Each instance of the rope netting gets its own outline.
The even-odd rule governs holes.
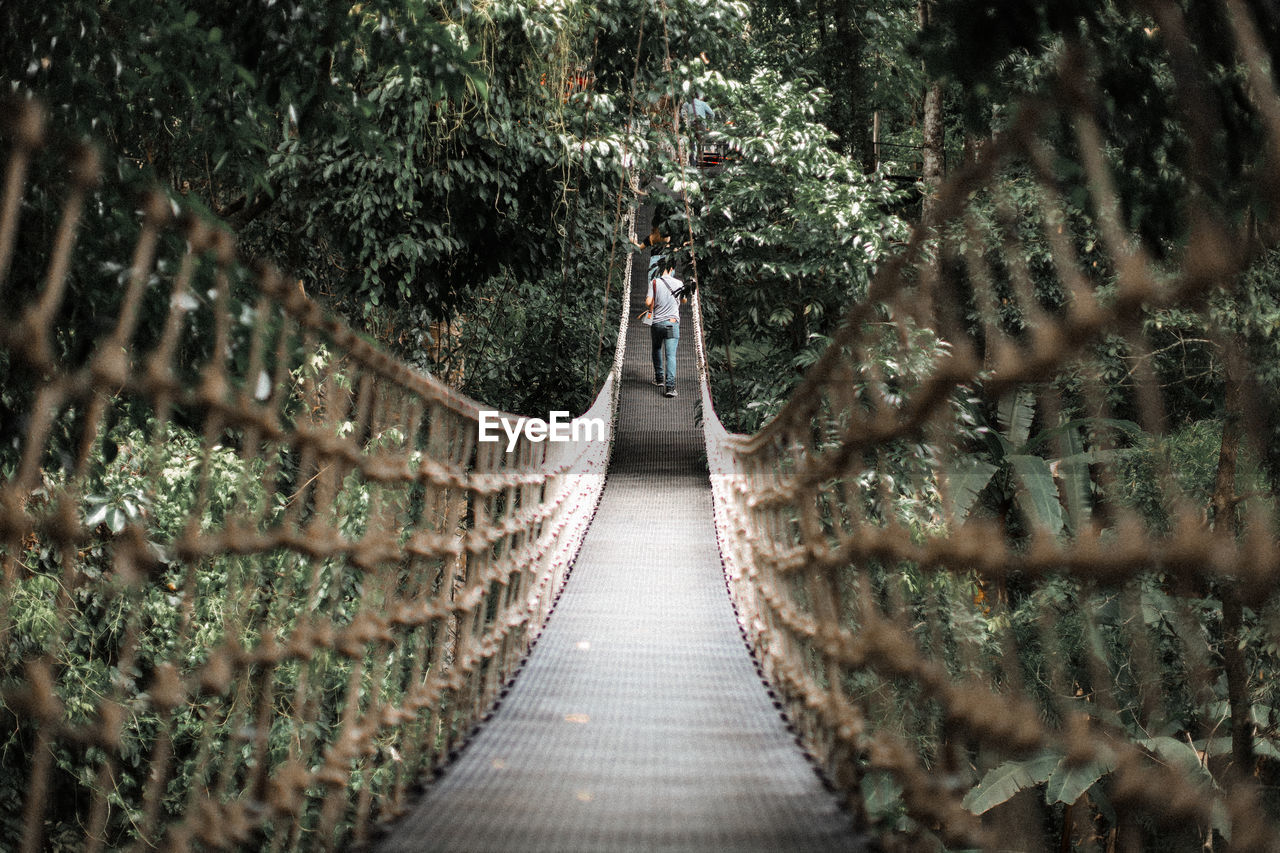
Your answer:
[[[1229,217],[1222,199],[1240,188],[1208,186],[1223,133],[1204,83],[1210,72],[1187,47],[1177,4],[1150,4],[1166,44],[1190,162],[1179,211],[1187,232],[1158,256],[1129,227],[1110,157],[1120,146],[1104,134],[1088,49],[1065,49],[1055,94],[1026,105],[973,166],[943,188],[936,222],[882,269],[830,348],[776,418],[754,436],[729,435],[710,413],[705,424],[722,556],[744,627],[809,746],[856,809],[907,833],[904,849],[926,849],[910,833],[928,829],[951,847],[1009,850],[1084,849],[1280,849],[1280,714],[1276,689],[1280,627],[1275,398],[1276,320],[1251,328],[1239,316],[1276,296],[1274,220]],[[1262,46],[1241,3],[1225,4],[1258,139],[1249,170],[1263,211],[1280,203],[1280,103]],[[713,405],[704,380],[703,411]]]
[[[274,270],[238,263],[229,233],[197,216],[182,216],[159,194],[144,198],[131,261],[83,263],[74,247],[87,219],[104,205],[92,150],[74,151],[66,164],[43,169],[72,176],[51,189],[33,178],[48,163],[38,107],[6,104],[8,176],[0,219],[0,380],[4,402],[0,459],[0,700],[4,779],[0,781],[0,835],[17,849],[334,848],[366,838],[372,818],[396,814],[421,774],[442,761],[492,703],[543,624],[599,501],[611,436],[583,429],[560,443],[517,438],[478,442],[480,406],[387,356],[331,318]],[[625,335],[620,333],[613,368],[585,419],[612,429]],[[62,213],[56,235],[24,226],[24,215],[39,202]],[[627,270],[620,323],[627,320]]]

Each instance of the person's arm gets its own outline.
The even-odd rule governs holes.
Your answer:
[[[652,309],[654,306],[656,294],[656,279],[652,279],[650,286],[650,293],[646,298],[646,308]]]

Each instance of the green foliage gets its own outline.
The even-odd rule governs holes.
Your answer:
[[[710,73],[699,80],[699,86],[733,124],[710,128],[706,138],[737,157],[722,173],[706,175],[688,186],[695,204],[699,204],[699,272],[712,285],[703,292],[722,419],[733,429],[752,430],[765,419],[773,402],[784,398],[842,321],[847,304],[865,294],[876,265],[905,234],[903,222],[886,212],[898,198],[892,184],[879,175],[864,176],[851,160],[829,149],[830,134],[815,118],[827,96],[763,68],[744,84]],[[727,387],[731,350],[724,347],[752,347],[734,378],[739,387]],[[753,402],[764,406],[746,409]]]
[[[206,532],[216,532],[233,508],[262,515],[268,525],[287,509],[281,492],[269,492],[262,478],[267,461],[245,462],[230,445],[207,448],[201,436],[170,423],[162,429],[152,421],[142,428],[121,424],[109,437],[119,451],[86,482],[83,521],[93,536],[74,555],[82,582],[68,589],[64,553],[35,538],[20,557],[24,576],[17,582],[11,602],[12,631],[0,667],[0,683],[15,684],[26,660],[43,657],[59,675],[55,686],[69,726],[94,724],[104,701],[117,696],[126,706],[110,789],[101,790],[103,751],[60,741],[55,745],[46,834],[50,850],[80,849],[88,793],[105,796],[110,807],[105,844],[114,849],[136,840],[143,822],[142,803],[161,731],[172,740],[173,758],[160,812],[166,822],[186,813],[190,795],[214,783],[208,776],[209,752],[226,754],[226,766],[244,774],[257,761],[240,704],[253,696],[193,696],[163,718],[144,694],[160,664],[174,664],[181,679],[195,679],[212,649],[229,641],[249,650],[258,645],[266,628],[283,633],[320,605],[339,627],[351,621],[360,603],[360,575],[339,558],[313,563],[283,549],[250,558],[225,553],[185,564],[174,558],[174,547],[193,517]],[[312,658],[276,666],[270,687],[275,697],[265,763],[275,768],[298,749],[309,767],[319,763],[343,707],[353,662],[332,649],[319,649]],[[0,826],[17,839],[33,743],[30,723],[0,705],[0,715],[15,723],[0,743],[6,759],[0,778]],[[157,563],[153,582],[130,586],[111,572],[112,546],[124,522],[146,531]],[[365,530],[371,490],[353,472],[338,491],[334,508],[345,536],[357,540]],[[372,774],[356,772],[355,788],[368,784],[381,793],[392,785],[391,771],[383,766]],[[400,697],[405,686],[390,678],[376,688],[386,700]],[[308,708],[293,708],[294,693],[304,679],[313,695]],[[366,660],[364,692],[372,690],[373,660]],[[51,472],[46,479],[50,490],[62,485]],[[309,813],[303,823],[314,828],[317,814]],[[299,726],[303,716],[311,718],[309,732]],[[198,504],[203,479],[208,500]]]
[[[1044,798],[1048,805],[1075,803],[1116,767],[1114,760],[1099,758],[1076,764],[1060,753],[1048,750],[1030,759],[1010,760],[990,770],[965,796],[962,805],[976,815],[982,814],[1008,801],[1021,791],[1041,785],[1045,785]]]
[[[120,0],[107,4],[70,1],[44,5],[10,4],[3,14],[10,34],[2,57],[7,77],[36,92],[53,106],[55,120],[73,132],[108,140],[116,169],[151,170],[160,183],[182,193],[195,192],[222,213],[238,216],[276,192],[268,177],[266,155],[286,140],[323,137],[369,110],[367,76],[371,69],[410,66],[436,83],[440,97],[460,95],[474,73],[464,48],[421,2],[367,2],[355,6],[291,0],[189,4],[183,0]]]
[[[1167,530],[1171,520],[1173,496],[1181,494],[1192,501],[1193,505],[1207,507],[1211,498],[1218,467],[1222,425],[1219,419],[1205,419],[1192,422],[1160,438],[1146,433],[1135,433],[1132,446],[1117,454],[1115,478],[1108,499],[1137,511],[1146,522],[1158,530]],[[1260,459],[1247,449],[1242,454],[1240,469],[1237,474],[1236,493],[1275,505],[1275,500]]]
[[[995,474],[1000,470],[999,466],[976,457],[967,455],[960,457],[947,468],[946,477],[948,485],[949,501],[948,509],[950,517],[957,520],[962,520],[966,518],[980,495]]]
[[[1185,104],[1174,96],[1173,70],[1162,29],[1148,14],[1150,6],[1118,0],[1080,0],[1020,3],[1001,0],[968,0],[938,5],[921,41],[931,74],[951,80],[970,103],[963,111],[971,127],[984,135],[999,128],[993,120],[1021,94],[1043,91],[1044,83],[1060,61],[1065,43],[1083,47],[1087,71],[1101,97],[1100,121],[1106,137],[1115,141],[1106,153],[1113,164],[1126,223],[1159,255],[1183,238],[1187,225],[1181,203],[1189,187],[1231,220],[1240,220],[1264,203],[1248,174],[1261,146],[1259,127],[1234,55],[1234,41],[1224,16],[1215,4],[1168,4],[1183,20],[1180,31],[1203,66],[1195,71],[1196,101],[1224,127],[1194,164],[1191,141],[1178,130]],[[1264,44],[1275,51],[1277,27],[1274,13],[1261,3],[1246,3],[1264,33]]]
[[[1063,527],[1062,508],[1049,463],[1040,457],[1024,454],[1010,454],[1007,459],[1018,484],[1019,505],[1026,517],[1032,521],[1034,526],[1056,535]]]
[[[1225,684],[1213,685],[1214,701],[1199,704],[1186,663],[1187,650],[1214,643],[1222,606],[1215,599],[1176,600],[1163,589],[1159,579],[1148,577],[1137,582],[1132,592],[1098,592],[1059,578],[1042,583],[1015,603],[1008,614],[1027,686],[1040,688],[1036,699],[1050,723],[1063,714],[1086,715],[1099,734],[1140,747],[1148,760],[1178,769],[1212,800],[1210,826],[1168,828],[1166,839],[1190,832],[1215,832],[1229,839],[1230,828],[1216,775],[1222,766],[1219,756],[1230,755],[1230,737],[1196,739],[1192,732],[1216,732],[1226,725]],[[1105,825],[1115,825],[1111,774],[1118,762],[1107,749],[1086,761],[1072,761],[1059,749],[1048,749],[1035,755],[1005,760],[988,770],[967,793],[962,804],[974,814],[984,814],[1007,803],[1020,792],[1043,787],[1043,804],[1051,808],[1085,802]],[[1120,605],[1123,598],[1137,595],[1142,630],[1158,657],[1136,657],[1134,612]],[[1251,659],[1257,673],[1254,701],[1271,693],[1265,674],[1274,665],[1261,656]],[[1274,747],[1268,733],[1259,739],[1258,754],[1269,754]],[[1135,666],[1160,661],[1160,672],[1135,670]],[[1267,719],[1268,708],[1255,706],[1254,717]],[[1149,701],[1153,690],[1162,698],[1160,708]]]
[[[978,504],[979,496],[987,495],[987,511],[999,514],[1016,510],[1028,531],[1035,528],[1053,535],[1075,531],[1090,521],[1097,497],[1089,466],[1112,460],[1117,452],[1097,446],[1100,441],[1114,440],[1114,436],[1141,436],[1141,428],[1128,421],[1098,417],[1074,419],[1034,432],[1036,393],[1029,387],[1006,394],[995,406],[998,430],[980,425],[974,433],[984,439],[982,451],[958,454],[946,468],[953,522],[961,523]],[[1038,455],[1056,449],[1061,453],[1056,459]]]
[[[86,725],[94,720],[101,702],[122,688],[132,694],[147,680],[154,665],[177,656],[187,674],[203,663],[205,652],[224,637],[224,592],[234,571],[232,558],[211,562],[198,574],[197,596],[188,601],[191,624],[183,626],[182,576],[176,566],[165,571],[162,582],[149,585],[140,600],[133,600],[125,586],[93,582],[72,590],[63,587],[65,553],[36,541],[22,555],[26,576],[17,583],[12,602],[13,634],[0,669],[6,681],[17,676],[25,659],[44,654],[59,671],[58,696],[70,725]],[[200,440],[171,428],[160,443],[140,431],[117,432],[118,456],[89,486],[84,522],[97,535],[76,554],[83,562],[82,573],[90,582],[103,578],[109,567],[110,543],[124,520],[150,524],[157,538],[150,546],[162,558],[194,500]],[[160,719],[148,706],[140,705],[125,721],[109,836],[112,846],[122,844],[141,821],[140,800]],[[95,786],[95,767],[104,756],[62,745],[55,747],[55,774],[49,817],[53,839],[73,837],[80,797]],[[4,777],[4,787],[24,784],[18,775],[30,766],[28,726],[20,723],[4,745],[12,760]],[[251,483],[232,458],[212,467],[211,484],[233,497]],[[193,706],[180,710],[172,726],[178,745],[200,740],[200,708]],[[198,769],[188,764],[177,773],[169,806],[178,808]],[[130,626],[145,625],[135,659],[127,664],[120,656]],[[148,470],[160,472],[154,494],[145,486]],[[8,811],[4,822],[15,825],[18,815]]]
[[[1061,755],[1053,752],[1046,752],[1031,759],[1013,760],[1004,763],[987,772],[979,783],[968,792],[962,802],[963,806],[975,814],[980,815],[1005,802],[1024,789],[1041,784],[1048,780],[1061,760]]]
[[[479,300],[506,281],[551,282],[554,271],[575,290],[603,290],[603,263],[612,243],[630,80],[591,77],[597,58],[603,66],[620,58],[596,53],[597,39],[610,32],[631,45],[629,10],[624,4],[494,2],[477,5],[395,0],[344,6],[296,0],[193,6],[180,0],[147,5],[127,0],[104,5],[85,2],[5,8],[0,17],[15,35],[0,51],[7,76],[52,105],[55,127],[104,140],[108,171],[133,187],[154,184],[231,220],[245,253],[272,259],[297,276],[306,292],[341,310],[403,356],[417,356],[433,322],[468,317]],[[71,285],[88,317],[110,316],[111,292],[99,272],[128,254],[136,204],[112,182],[91,208]],[[650,12],[650,34],[668,29],[687,43],[726,44],[743,10],[731,3],[680,5]],[[44,234],[22,250],[15,276],[29,291],[38,287],[47,240],[58,214],[58,198],[44,196],[28,212],[28,235]],[[651,39],[641,72],[642,83],[666,78]],[[588,381],[596,365],[575,360],[576,382]],[[584,256],[597,264],[582,270]]]
[[[454,360],[462,366],[464,391],[472,397],[507,411],[542,416],[550,410],[586,411],[597,389],[589,383],[598,347],[606,358],[612,354],[617,332],[615,297],[609,311],[602,311],[599,293],[571,294],[562,282],[545,281],[537,284],[522,284],[507,280],[486,300],[480,302],[461,329]],[[609,318],[602,338],[600,324],[604,315]]]
[[[610,99],[565,98],[566,79],[586,35],[582,6],[530,7],[517,3],[494,3],[449,23],[443,30],[477,61],[468,90],[451,94],[434,76],[413,65],[373,67],[364,72],[368,87],[366,114],[327,136],[286,141],[271,158],[272,177],[285,189],[283,215],[302,225],[304,240],[291,264],[346,303],[351,314],[378,314],[387,306],[426,305],[438,319],[464,304],[468,292],[503,274],[530,281],[562,259],[566,212],[564,195],[578,189],[576,138],[587,131],[587,113],[598,123],[613,113]],[[602,201],[618,181],[615,174],[590,194],[596,216],[606,215]],[[330,255],[352,274],[334,279]],[[325,246],[329,255],[316,256],[311,246]]]
[[[823,103],[817,117],[834,135],[830,143],[840,152],[862,163],[870,163],[872,110],[883,108],[893,96],[876,91],[889,75],[881,62],[870,60],[873,51],[900,49],[906,42],[901,38],[882,38],[876,29],[891,20],[903,20],[902,10],[908,5],[900,2],[882,3],[872,9],[848,0],[826,3],[801,5],[773,0],[753,3],[750,34],[753,49],[750,71],[764,64],[794,80],[802,80],[805,88],[820,88],[832,94]]]
[[[1046,781],[1045,799],[1050,804],[1074,804],[1105,775],[1115,769],[1115,762],[1108,757],[1095,759],[1081,763],[1073,763],[1064,755],[1055,765],[1051,774]]]
[[[1259,418],[1258,429],[1264,433],[1256,443],[1262,450],[1262,463],[1266,471],[1270,489],[1273,494],[1280,493],[1280,346],[1276,345],[1280,337],[1280,251],[1273,250],[1263,254],[1240,279],[1234,292],[1217,296],[1211,306],[1212,317],[1228,337],[1240,343],[1245,357],[1251,366],[1248,395]]]

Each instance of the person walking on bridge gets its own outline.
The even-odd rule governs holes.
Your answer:
[[[628,235],[630,241],[636,249],[642,251],[646,249],[650,250],[649,269],[650,278],[661,274],[657,267],[665,257],[670,247],[671,237],[663,235],[659,225],[655,222],[650,233],[643,242],[636,240]]]
[[[651,337],[654,374],[654,385],[663,386],[665,397],[675,397],[676,355],[679,337],[679,294],[683,289],[683,282],[674,275],[675,264],[673,259],[666,257],[661,263],[658,276],[650,281],[650,293],[646,299],[646,305],[652,311]]]
[[[661,226],[655,221],[652,226],[650,234],[646,237],[644,241],[638,241],[628,235],[629,240],[637,250],[642,250],[647,249],[656,250],[665,249],[671,239],[662,233]]]

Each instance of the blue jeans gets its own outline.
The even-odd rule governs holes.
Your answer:
[[[666,390],[675,389],[676,355],[679,338],[679,323],[667,320],[655,322],[651,326],[652,357],[655,381],[664,381]],[[665,356],[665,374],[662,366]]]

